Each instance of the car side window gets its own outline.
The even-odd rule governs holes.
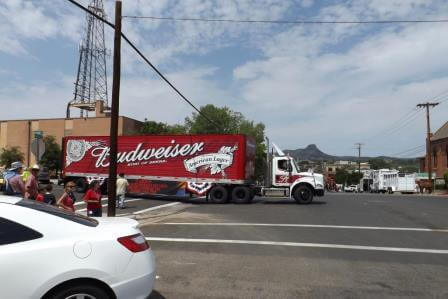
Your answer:
[[[27,241],[38,239],[43,237],[42,234],[30,228],[23,225],[7,219],[0,217],[0,246],[10,244]]]

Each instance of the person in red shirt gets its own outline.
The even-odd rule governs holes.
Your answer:
[[[89,188],[84,196],[84,200],[87,204],[87,215],[90,217],[100,217],[102,216],[102,212],[101,197],[100,185],[98,181],[92,181],[89,186]]]
[[[75,186],[74,182],[69,181],[71,182],[66,183],[64,190],[65,191],[62,196],[61,196],[57,202],[57,206],[65,210],[74,212],[75,210],[74,205],[75,199],[73,194],[73,190]]]
[[[26,190],[25,194],[25,198],[28,199],[36,200],[39,192],[38,177],[40,169],[38,165],[36,163],[31,169],[31,174],[28,178],[25,184],[25,188]]]
[[[44,202],[44,189],[43,187],[39,187],[37,196],[36,197],[36,201],[43,202]]]

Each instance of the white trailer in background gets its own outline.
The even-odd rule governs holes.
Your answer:
[[[409,174],[399,173],[398,176],[398,181],[397,192],[406,193],[416,193],[417,191],[416,176],[415,174]]]
[[[379,193],[391,193],[396,192],[409,193],[413,193],[417,192],[415,178],[415,174],[409,174],[399,173],[398,170],[381,169],[373,171],[371,175],[373,183],[372,184],[372,192]]]
[[[398,170],[380,169],[380,170],[376,170],[372,172],[373,180],[372,192],[379,193],[394,192],[396,189],[398,185]]]

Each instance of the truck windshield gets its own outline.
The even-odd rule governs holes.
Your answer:
[[[294,166],[293,167],[295,168],[296,172],[300,172],[300,168],[296,161],[294,161],[296,160],[292,158],[291,161],[292,159],[292,163]]]

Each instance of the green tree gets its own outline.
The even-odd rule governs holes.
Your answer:
[[[448,171],[444,173],[445,186],[448,187]]]
[[[4,166],[5,167],[10,167],[11,163],[17,161],[19,161],[23,163],[24,159],[24,155],[21,151],[19,146],[14,146],[9,148],[7,147],[2,149],[0,155],[0,165]]]
[[[339,184],[346,184],[348,183],[349,173],[344,169],[336,169],[335,180],[336,183]]]
[[[146,118],[145,121],[139,131],[140,136],[141,135],[156,134],[185,134],[186,130],[184,126],[179,124],[173,125],[169,125],[165,123],[161,122],[149,121]]]
[[[59,170],[61,167],[60,163],[61,161],[61,150],[60,146],[56,143],[56,140],[54,136],[49,135],[44,137],[43,140],[45,144],[45,151],[40,161],[40,164],[45,167],[46,167],[50,170]]]
[[[245,119],[243,115],[239,112],[232,111],[228,107],[224,107],[220,108],[215,106],[211,104],[209,104],[200,108],[201,113],[207,116],[213,123],[203,116],[195,112],[193,112],[191,117],[187,117],[185,120],[185,126],[188,132],[192,134],[234,134],[239,133],[241,125]]]
[[[351,185],[357,185],[359,184],[362,177],[363,177],[363,173],[353,172],[348,176],[348,184]]]
[[[262,123],[255,123],[245,118],[242,113],[233,111],[227,107],[222,107],[222,108],[209,104],[200,108],[201,113],[205,115],[216,124],[218,125],[218,127],[201,115],[195,112],[191,116],[185,119],[185,127],[188,133],[193,134],[243,134],[254,137],[256,142],[256,147],[255,176],[257,180],[262,180],[264,175],[265,163],[265,155],[266,147],[264,142],[265,136],[265,125]]]
[[[388,163],[383,159],[379,158],[375,158],[368,161],[370,165],[371,169],[378,170],[378,169],[382,169],[391,168],[391,167],[390,163]]]

